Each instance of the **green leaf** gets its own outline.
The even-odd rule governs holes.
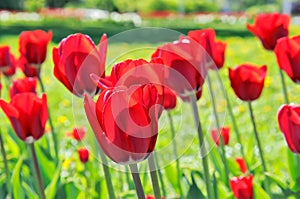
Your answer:
[[[242,174],[242,172],[241,172],[239,167],[235,160],[231,159],[232,158],[227,158],[227,161],[230,172],[235,176],[238,176]]]
[[[204,199],[205,197],[201,191],[197,186],[194,178],[192,174],[191,176],[192,178],[192,183],[189,189],[186,199],[202,199],[202,198]]]
[[[179,184],[179,178],[178,180],[176,176],[177,176],[176,164],[174,163],[169,166],[165,168],[165,173],[168,180],[171,184],[174,189],[178,192],[179,192],[179,188],[178,190]]]
[[[23,182],[22,181],[22,186],[25,192],[26,192],[26,196],[30,199],[39,199],[39,197],[35,191],[33,190],[32,189],[27,183]]]
[[[21,185],[20,174],[21,169],[23,162],[23,154],[19,159],[14,169],[12,174],[11,181],[13,192],[14,198],[23,199],[25,199],[25,196],[24,191]]]
[[[267,172],[265,172],[265,175],[280,187],[283,191],[287,189],[288,188],[288,184],[281,179],[277,176],[274,174]]]
[[[67,197],[65,198],[69,198],[72,199],[77,198],[77,197],[80,192],[80,190],[76,187],[74,183],[67,183],[69,184],[65,184],[64,187],[65,192]]]
[[[57,189],[60,177],[60,175],[62,164],[60,163],[57,168],[55,174],[53,176],[52,180],[48,186],[47,186],[45,190],[46,198],[49,199],[53,199],[55,196]]]
[[[254,198],[265,199],[270,199],[270,197],[268,195],[260,185],[256,183],[253,184],[254,192]]]
[[[296,155],[291,152],[287,146],[287,152],[288,162],[289,172],[291,176],[291,177],[295,182],[297,179],[298,175],[297,168],[297,164]]]

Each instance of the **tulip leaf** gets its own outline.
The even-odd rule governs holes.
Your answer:
[[[22,186],[24,190],[25,191],[27,196],[29,197],[27,198],[34,199],[39,199],[39,196],[37,194],[27,183],[23,182],[22,181]]]
[[[60,177],[60,175],[62,164],[60,163],[57,168],[56,171],[53,176],[52,180],[48,186],[46,187],[45,192],[47,199],[53,199],[55,196],[59,181]]]
[[[196,184],[195,180],[193,176],[194,175],[191,175],[192,179],[192,184],[191,184],[188,192],[187,195],[186,199],[202,199],[202,198],[204,199],[205,197],[201,191]]]
[[[265,172],[265,175],[280,187],[283,191],[287,189],[288,185],[287,183],[283,181],[277,176],[271,173],[267,172]]]
[[[4,185],[3,183],[0,187],[0,198],[6,198],[7,192],[5,183]]]
[[[300,179],[299,177],[298,180],[291,183],[290,187],[293,192],[299,192],[300,190],[300,181],[299,183]]]
[[[297,168],[297,164],[296,155],[292,153],[289,149],[290,148],[287,148],[287,152],[288,162],[289,172],[291,176],[291,177],[295,182],[297,179],[298,175]]]
[[[14,197],[15,198],[21,199],[25,199],[25,194],[23,189],[21,185],[21,183],[20,174],[23,162],[23,154],[19,159],[14,168],[11,178],[12,189]]]
[[[69,183],[64,185],[65,194],[67,197],[65,198],[72,198],[70,199],[76,198],[77,198],[77,197],[80,192],[80,190],[78,189],[74,183]],[[60,198],[60,195],[56,195],[59,196]]]
[[[165,169],[166,176],[168,180],[176,191],[178,192],[179,191],[178,186],[179,188],[179,180],[181,180],[176,178],[178,177],[174,177],[178,175],[177,174],[176,165],[174,164],[172,164],[167,167]]]
[[[270,197],[268,195],[260,185],[256,183],[253,184],[254,194],[254,198],[265,199],[270,199]]]

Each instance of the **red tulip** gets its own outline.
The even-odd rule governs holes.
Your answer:
[[[94,73],[95,74],[104,77],[105,64],[106,60],[107,46],[107,38],[105,34],[101,38],[98,48],[96,47],[94,43],[89,36],[82,34],[78,33],[69,36],[61,41],[58,48],[53,48],[54,74],[59,81],[64,84],[67,89],[77,96],[81,97],[86,93],[93,95],[95,94],[97,88],[94,84],[90,78],[90,74]]]
[[[155,199],[155,197],[150,195],[148,195],[147,194],[146,199]],[[161,197],[161,199],[165,199],[165,197]]]
[[[82,163],[87,163],[89,158],[89,153],[88,149],[84,148],[80,148],[79,150],[78,148],[78,152],[80,160]]]
[[[211,28],[207,29],[199,30],[189,31],[187,35],[197,42],[205,49],[208,54],[213,60],[215,64],[218,69],[222,68],[224,64],[225,55],[226,43],[220,42],[221,41],[216,41],[216,34],[214,29],[209,29]],[[214,69],[214,67],[210,67],[213,69]]]
[[[192,40],[188,37],[180,37],[179,40],[172,43],[168,43],[159,48],[153,53],[152,58],[157,57],[162,59],[165,66],[167,66],[166,77],[166,83],[168,87],[175,91],[183,100],[189,100],[188,96],[192,93],[196,93],[198,99],[200,98],[203,84],[206,76],[206,66],[204,62],[205,58],[205,53],[202,47],[197,43]]]
[[[87,131],[87,129],[85,128],[73,128],[72,132],[67,133],[67,136],[69,136],[73,138],[78,141],[81,141],[84,137]]]
[[[15,95],[12,99],[10,103],[7,103],[0,98],[0,105],[2,109],[9,119],[15,132],[20,139],[28,143],[32,143],[32,142],[37,140],[44,134],[45,130],[45,126],[48,119],[48,114],[47,99],[45,94],[42,95],[42,98],[39,98],[36,94],[32,93],[22,93]]]
[[[13,80],[12,85],[10,88],[10,98],[12,99],[14,95],[18,94],[19,93],[29,92],[36,93],[37,79],[35,78],[25,78],[21,79]]]
[[[284,37],[288,35],[288,28],[290,20],[289,16],[285,14],[275,13],[271,13],[267,14],[261,14],[256,17],[254,25],[251,25],[247,24],[247,29],[251,32],[261,40],[262,44],[266,50],[272,50],[275,48],[277,40],[282,37]]]
[[[149,84],[142,86],[133,86],[128,89],[114,88],[107,89],[101,92],[96,104],[92,100],[88,95],[85,95],[85,100],[84,105],[87,117],[97,139],[104,153],[117,163],[125,164],[129,164],[143,160],[153,151],[156,143],[158,128],[158,113],[156,108],[158,96],[157,95],[157,91],[155,86]]]
[[[10,50],[8,46],[0,46],[0,71],[4,73],[3,74],[7,76],[11,76],[15,74],[16,70],[16,62],[14,57],[10,52]]]
[[[176,106],[176,95],[173,91],[166,87],[164,87],[164,101],[163,105],[164,109],[169,110],[174,109]]]
[[[252,101],[258,98],[261,94],[262,90],[264,86],[264,81],[266,76],[267,68],[265,65],[259,68],[249,64],[244,64],[231,69],[229,67],[229,77],[231,82],[231,86],[233,89],[235,93],[241,100],[246,101]]]
[[[222,137],[224,145],[228,145],[229,141],[229,135],[230,129],[227,127],[222,127],[220,131],[220,133]],[[212,137],[215,143],[219,146],[220,146],[220,137],[219,133],[217,129],[214,129],[211,131]]]
[[[18,65],[23,72],[26,77],[38,77],[40,74],[40,65],[38,65],[30,64],[26,59],[21,57],[18,61]]]
[[[278,119],[279,127],[282,132],[284,136],[288,146],[291,150],[293,153],[297,153],[300,154],[300,106],[298,105],[284,105],[280,107],[280,108],[277,115]]]
[[[45,61],[47,53],[47,46],[50,41],[51,41],[52,37],[52,33],[50,30],[48,33],[42,30],[34,30],[32,31],[25,31],[21,32],[19,39],[20,51],[21,57],[22,59],[26,59],[29,64],[34,65],[38,68],[39,68],[41,64]]]
[[[234,196],[238,199],[252,199],[253,197],[253,176],[251,175],[247,176],[245,176],[235,177],[230,179],[230,185],[232,192],[233,190]]]
[[[278,64],[281,69],[285,71],[288,75],[295,83],[299,83],[300,81],[300,70],[299,66],[300,60],[300,36],[295,37],[291,38],[286,37],[279,39],[276,46],[274,51],[276,55]]]
[[[235,159],[241,171],[241,172],[246,173],[247,173],[247,166],[245,160],[242,158],[237,158]]]

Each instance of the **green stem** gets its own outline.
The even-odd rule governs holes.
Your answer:
[[[243,158],[246,164],[248,169],[247,168],[248,172],[250,168],[247,160],[246,157],[244,150],[243,143],[242,145],[240,133],[238,127],[236,123],[235,117],[233,113],[232,108],[228,95],[226,91],[220,75],[218,73],[217,77],[218,75],[219,82],[225,98],[227,103],[227,107],[229,114],[230,117],[232,122],[233,128],[237,138],[238,142],[240,145],[240,151]]]
[[[144,192],[140,178],[138,169],[137,164],[133,164],[129,165],[131,172],[134,182],[138,198],[139,199],[145,199],[145,195]]]
[[[285,81],[284,75],[282,70],[278,67],[281,81],[283,93],[286,105],[287,104],[289,104],[289,100],[286,86]]]
[[[88,163],[84,163],[84,168],[85,172],[83,173],[85,173],[86,183],[86,191],[85,189],[86,198],[89,198],[89,194],[90,184],[90,180],[88,171],[88,167],[85,165]]]
[[[172,116],[170,111],[167,111],[168,118],[169,120],[170,126],[172,137],[172,141],[173,149],[176,160],[176,166],[178,182],[178,186],[180,194],[180,198],[184,197],[183,196],[183,193],[181,183],[181,177],[180,162],[179,157],[176,156],[178,156],[177,147],[175,140],[175,130],[173,121]]]
[[[51,116],[49,107],[48,107],[49,123],[51,129],[53,142],[55,151],[55,154],[58,161],[58,143],[56,135],[54,126],[52,121],[52,117]],[[38,75],[39,84],[40,84],[42,92],[45,93],[46,93],[44,85],[42,80],[40,76]]]
[[[126,179],[128,186],[129,190],[130,190],[134,189],[132,181],[131,181],[129,173],[130,173],[129,170],[128,166],[125,166],[126,171],[125,175],[126,173]]]
[[[208,75],[207,73],[208,87],[209,85],[210,95],[213,107],[213,113],[215,120],[217,128],[217,129],[219,136],[221,152],[221,158],[222,158],[225,170],[225,177],[226,181],[225,183],[228,188],[230,188],[229,185],[229,178],[228,176],[230,172],[229,169],[226,157],[226,154],[224,146],[224,141],[223,136],[222,136],[220,131],[221,127],[219,121],[218,115],[217,114],[216,103],[214,94],[210,77],[209,73]]]
[[[218,193],[218,181],[216,177],[215,172],[213,173],[213,177],[214,191],[214,198],[217,199],[219,198]]]
[[[115,193],[114,190],[112,183],[111,177],[108,165],[107,159],[105,155],[104,155],[102,150],[100,150],[100,156],[102,163],[102,165],[105,177],[106,185],[108,190],[109,198],[112,199],[116,199]]]
[[[258,134],[257,129],[253,112],[253,110],[251,102],[248,102],[249,111],[253,127],[254,132],[258,147],[261,160],[261,161],[263,168],[264,172],[267,172],[267,169],[264,157],[264,155],[260,140]],[[266,176],[265,184],[265,188],[267,193],[271,196],[271,193],[269,189],[270,188],[269,186],[270,182],[269,184],[269,180]]]
[[[161,170],[158,170],[158,173],[159,181],[161,185],[162,193],[164,197],[167,197],[167,194],[165,188],[165,184],[163,178],[163,176]],[[159,165],[159,164],[156,154],[154,154],[155,161],[158,168],[160,168]]]
[[[4,141],[2,136],[2,132],[0,130],[0,143],[1,151],[3,158],[5,170],[6,178],[6,186],[9,196],[9,198],[12,198],[11,186],[10,181],[10,176],[9,171],[8,162],[5,149],[4,146]]]
[[[161,195],[160,190],[158,179],[157,172],[155,164],[154,155],[155,152],[153,152],[148,158],[148,164],[150,172],[151,180],[154,193],[155,199],[161,199]]]
[[[34,174],[36,178],[38,183],[38,187],[39,195],[41,199],[45,199],[44,186],[41,173],[38,163],[37,157],[34,146],[34,143],[30,143],[32,144],[28,144],[31,152],[32,158],[34,169]]]
[[[194,93],[190,95],[189,94],[191,107],[192,108],[193,116],[196,128],[197,128],[197,133],[199,141],[200,151],[201,156],[203,159],[202,163],[203,167],[205,184],[206,184],[207,196],[208,199],[212,199],[213,197],[210,180],[209,179],[209,174],[208,157],[204,140],[204,135],[202,129],[200,118],[197,105],[197,100],[195,95]]]

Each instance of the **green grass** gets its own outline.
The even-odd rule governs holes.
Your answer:
[[[287,161],[287,147],[282,134],[279,130],[276,117],[278,108],[284,103],[275,55],[271,52],[265,51],[258,40],[253,37],[232,37],[220,37],[227,45],[225,66],[220,71],[225,87],[230,97],[234,112],[246,151],[247,158],[255,172],[255,182],[260,183],[263,175],[258,156],[254,149],[256,144],[246,104],[238,99],[231,88],[228,78],[228,69],[243,63],[252,63],[259,66],[266,64],[269,68],[263,92],[260,98],[253,103],[258,130],[262,142],[269,171],[285,181],[291,181]],[[79,193],[78,197],[68,195],[68,198],[84,197],[84,188],[86,184],[84,176],[85,169],[78,159],[76,150],[80,145],[65,137],[65,133],[69,131],[75,126],[88,125],[84,115],[82,100],[73,96],[53,75],[53,64],[51,58],[51,49],[59,43],[50,43],[47,59],[43,66],[41,75],[46,87],[48,98],[48,103],[60,143],[62,166],[61,178],[60,182],[65,193]],[[189,177],[190,171],[201,170],[201,161],[197,156],[198,146],[190,109],[187,104],[179,103],[178,107],[172,112],[178,134],[176,141],[183,156],[181,160],[184,173]],[[171,137],[169,131],[169,126],[165,113],[160,120],[160,132],[157,144],[157,148],[168,193],[174,195],[177,189],[174,179],[172,161]],[[114,43],[109,45],[108,61],[109,65],[128,58],[141,58],[149,59],[150,55],[159,44],[143,43]],[[13,133],[7,133],[10,128],[9,122],[1,111],[0,115],[1,127],[9,157],[11,170],[13,170],[19,157],[24,151],[24,145],[13,138]],[[90,129],[88,137],[84,142],[92,149],[92,157],[87,166],[91,176],[92,183],[96,187],[100,187],[100,191],[94,192],[95,196],[99,193],[105,198],[105,186],[101,167],[95,156],[96,150],[92,133]],[[214,126],[213,122],[211,103],[209,99],[208,88],[205,84],[203,96],[198,103],[203,125],[205,130]],[[116,191],[119,195],[132,196],[132,191],[127,192],[125,174],[116,170],[121,167],[114,166],[113,173],[113,181]],[[226,109],[226,105],[216,81],[214,81],[219,113],[222,115],[224,125],[231,126],[231,122]],[[300,103],[300,87],[293,83],[285,74],[290,100],[294,103]],[[0,37],[0,45],[9,44],[13,52],[18,56],[18,36],[6,35]],[[232,129],[229,145],[226,149],[230,159],[240,156],[235,135]],[[50,184],[51,176],[55,170],[54,165],[43,165],[46,184]],[[26,179],[30,174],[29,167],[23,166],[21,170],[23,178],[28,185],[32,186],[30,180]],[[151,193],[150,179],[146,174],[142,174],[142,180],[145,184],[146,193]],[[276,185],[271,188],[280,195],[284,196]],[[3,98],[8,101],[7,92],[4,84]],[[204,183],[197,178],[198,185],[204,190]],[[292,35],[297,34],[298,27],[292,27]],[[37,144],[43,146],[46,140],[45,136]],[[185,194],[188,189],[187,183],[183,180]],[[41,160],[42,152],[40,152],[40,161],[49,164],[48,160]],[[3,172],[4,167],[0,166],[0,180]],[[17,76],[22,76],[22,72],[18,71]],[[145,162],[141,168],[146,169]],[[4,183],[0,181],[0,188]],[[0,165],[3,163],[1,158]]]

